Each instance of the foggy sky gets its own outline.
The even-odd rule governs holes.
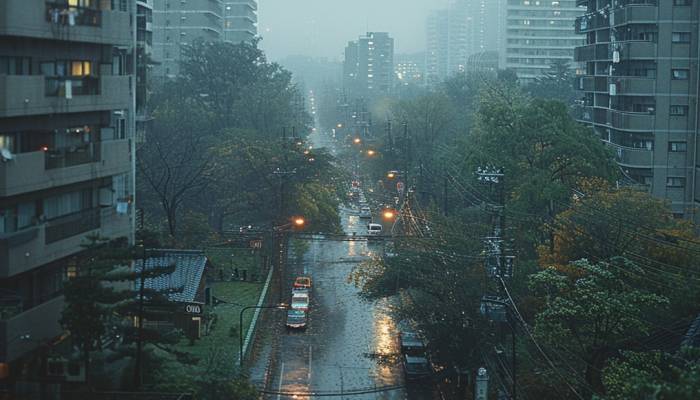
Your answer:
[[[258,0],[259,4],[259,35],[263,37],[261,45],[271,60],[276,61],[290,55],[307,55],[341,60],[344,48],[347,42],[368,31],[387,31],[395,38],[396,53],[408,53],[425,50],[425,20],[429,10],[446,6],[448,0]]]

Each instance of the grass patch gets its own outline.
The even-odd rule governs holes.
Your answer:
[[[239,353],[239,317],[242,307],[257,304],[263,283],[237,282],[217,282],[212,284],[212,294],[219,299],[228,303],[209,308],[210,313],[216,314],[216,320],[209,334],[196,341],[191,345],[189,340],[184,340],[177,346],[178,350],[189,353],[199,359],[199,363],[191,366],[179,364],[175,359],[169,362],[167,368],[172,371],[171,377],[182,373],[195,374],[205,373],[214,356],[219,363],[234,368]],[[254,310],[246,310],[243,320],[244,337],[253,317]]]

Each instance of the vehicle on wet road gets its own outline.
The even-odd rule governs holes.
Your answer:
[[[310,277],[297,277],[294,282],[293,285],[293,290],[296,291],[310,290],[312,285],[312,282]]]
[[[286,327],[289,329],[306,329],[308,320],[307,313],[304,311],[297,309],[291,309],[287,311]]]
[[[371,214],[371,210],[369,207],[365,206],[366,207],[361,207],[360,210],[359,217],[362,219],[371,219],[372,215]]]
[[[373,223],[369,223],[367,227],[368,237],[371,238],[376,238],[380,237],[382,232],[383,228],[381,224]]]
[[[295,310],[300,310],[306,312],[309,310],[309,305],[310,301],[308,292],[294,292],[292,296],[291,308]]]
[[[426,356],[418,356],[404,355],[402,359],[406,379],[409,381],[424,379],[430,376],[432,372],[430,364]]]

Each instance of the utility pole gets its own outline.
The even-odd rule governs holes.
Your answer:
[[[390,118],[387,121],[387,129],[386,127],[388,140],[389,149],[389,153],[393,155],[393,146],[392,127],[392,122]]]

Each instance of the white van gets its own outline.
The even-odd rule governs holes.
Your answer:
[[[371,223],[367,225],[368,235],[369,236],[380,236],[382,232],[383,228],[381,224]]]

